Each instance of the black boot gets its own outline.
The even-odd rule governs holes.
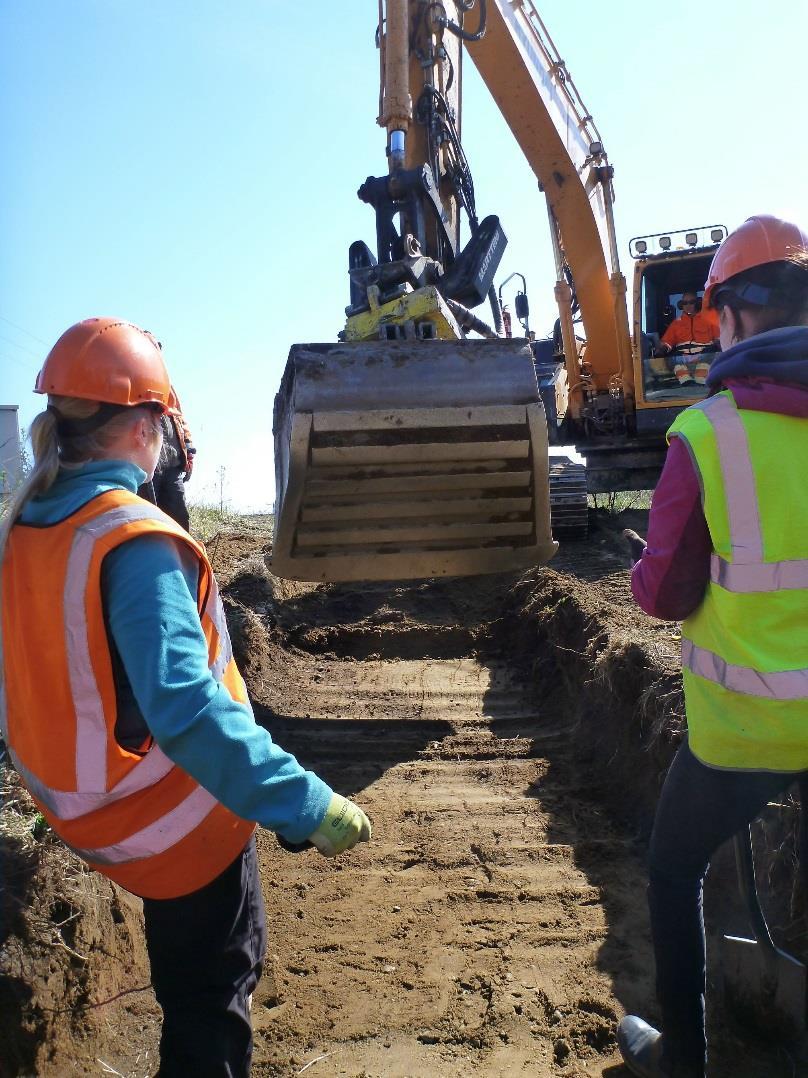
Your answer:
[[[661,1059],[662,1053],[662,1034],[638,1017],[629,1015],[622,1019],[617,1028],[617,1042],[624,1061],[630,1072],[638,1078],[669,1078],[669,1072],[662,1069]]]
[[[631,1073],[638,1078],[704,1078],[703,1068],[696,1069],[663,1061],[663,1035],[639,1017],[633,1016],[625,1016],[618,1025],[617,1034],[618,1045],[624,1062]]]

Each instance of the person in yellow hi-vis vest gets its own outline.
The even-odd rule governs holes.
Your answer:
[[[711,264],[703,300],[719,314],[721,350],[708,374],[709,397],[680,414],[668,432],[669,450],[650,512],[647,544],[633,532],[625,533],[633,552],[632,590],[641,608],[655,617],[682,621],[682,657],[688,733],[665,780],[651,838],[649,897],[661,1031],[635,1016],[626,1016],[618,1026],[618,1044],[630,1072],[642,1078],[704,1078],[707,1054],[704,1004],[706,969],[701,887],[711,858],[718,847],[755,819],[769,800],[799,781],[803,807],[808,804],[808,349],[808,233],[792,223],[769,216],[751,217],[722,243]],[[802,870],[808,870],[808,830],[804,811],[801,823]]]
[[[205,549],[164,512],[136,495],[137,487],[153,475],[162,444],[161,419],[172,402],[169,378],[155,337],[124,320],[96,318],[77,323],[62,335],[46,358],[35,387],[50,403],[31,425],[34,470],[9,507],[0,532],[2,659],[0,663],[0,729],[15,767],[54,832],[91,866],[142,899],[153,987],[163,1011],[160,1078],[247,1078],[253,1049],[249,1006],[265,954],[266,927],[254,836],[256,822],[274,831],[288,846],[310,845],[330,857],[371,838],[370,823],[362,810],[304,768],[257,725],[233,655],[222,605]]]

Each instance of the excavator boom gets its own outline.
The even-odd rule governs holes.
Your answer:
[[[370,579],[485,572],[545,562],[555,550],[548,515],[548,484],[558,531],[581,534],[587,526],[587,492],[652,487],[665,449],[664,431],[669,415],[689,402],[673,398],[664,372],[649,371],[648,362],[666,312],[707,256],[696,232],[683,234],[687,251],[673,248],[668,234],[636,264],[634,350],[615,232],[613,170],[595,125],[532,0],[381,0],[378,33],[381,61],[380,125],[387,131],[388,176],[367,178],[358,194],[376,212],[376,255],[359,240],[349,250],[350,300],[341,345],[293,346],[274,414],[278,465],[276,572],[308,579]],[[551,342],[508,340],[493,279],[508,239],[497,215],[479,218],[471,173],[460,142],[462,59],[469,53],[546,196],[560,316]],[[536,374],[541,378],[554,435],[561,430],[587,458],[587,467],[556,458],[548,476],[548,433]],[[461,248],[461,214],[467,219],[470,240]],[[489,300],[491,324],[473,309]]]
[[[350,302],[341,344],[293,345],[275,405],[276,475],[276,534],[270,567],[281,576],[310,580],[406,579],[518,569],[548,561],[557,548],[550,531],[547,425],[528,341],[506,338],[493,279],[507,241],[496,215],[479,220],[470,173],[459,138],[459,111],[466,0],[437,5],[411,0],[388,0],[379,33],[382,79],[379,123],[387,129],[388,176],[367,178],[358,194],[376,213],[377,254],[359,240],[349,248]],[[467,215],[471,237],[460,249],[460,211]],[[491,304],[491,324],[472,310],[487,299]]]
[[[614,199],[611,167],[599,133],[532,0],[487,0],[485,33],[479,40],[467,42],[466,48],[531,167],[547,199],[559,284],[565,289],[564,267],[573,267],[575,293],[587,342],[586,362],[596,389],[607,389],[616,374],[628,405],[633,397],[632,353],[626,302],[626,281],[620,271],[612,207]],[[576,420],[580,413],[582,398],[577,353],[570,321],[563,345],[567,363],[571,415]]]

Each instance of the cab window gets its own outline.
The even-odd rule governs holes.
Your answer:
[[[700,302],[713,251],[706,254],[687,258],[670,258],[647,261],[641,279],[640,329],[644,398],[648,401],[689,401],[703,398],[707,394],[704,377],[715,354],[711,342],[696,342],[688,338],[704,335],[685,332],[688,322],[683,323],[675,338],[679,338],[673,352],[665,356],[655,355],[669,326],[684,314],[694,313],[699,307],[682,309],[681,300],[686,293],[695,293]]]

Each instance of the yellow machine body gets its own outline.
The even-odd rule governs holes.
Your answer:
[[[410,337],[424,339],[458,340],[462,337],[462,333],[448,306],[433,285],[409,293],[381,305],[372,298],[369,310],[348,317],[344,337],[347,342],[391,339]],[[393,327],[398,327],[398,332],[392,332]]]

